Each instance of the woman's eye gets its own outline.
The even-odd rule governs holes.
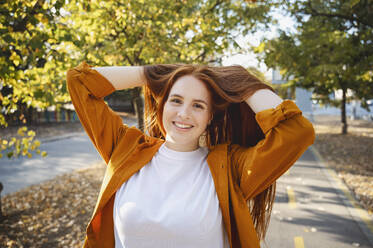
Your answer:
[[[181,101],[179,99],[175,98],[173,99],[172,99],[169,101],[177,103],[181,103]]]
[[[200,104],[195,104],[195,107],[203,109],[205,108]]]

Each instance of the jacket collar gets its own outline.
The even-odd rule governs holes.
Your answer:
[[[210,153],[208,154],[207,161],[214,181],[215,187],[219,201],[220,206],[226,231],[230,240],[231,234],[230,216],[229,205],[228,179],[228,156],[227,158],[228,150],[227,151],[228,144],[219,144],[211,149]]]

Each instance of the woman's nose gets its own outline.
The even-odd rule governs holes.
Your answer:
[[[177,116],[183,119],[187,119],[189,118],[189,114],[190,114],[188,109],[187,107],[183,107],[178,111]]]

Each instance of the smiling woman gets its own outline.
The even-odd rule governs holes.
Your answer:
[[[186,75],[178,79],[172,87],[167,100],[164,105],[162,120],[166,135],[166,139],[165,146],[174,150],[184,152],[196,150],[198,148],[200,136],[206,129],[208,122],[212,119],[210,94],[205,84],[193,76]]]
[[[172,64],[168,65],[150,65],[142,67],[92,67],[84,62],[67,73],[67,82],[72,101],[84,127],[97,149],[108,165],[97,204],[87,230],[85,247],[209,247],[213,248],[238,247],[260,248],[260,239],[264,239],[275,194],[275,182],[301,155],[314,140],[314,131],[311,123],[303,117],[298,107],[290,100],[283,100],[275,94],[271,88],[239,66],[216,67],[201,65]],[[145,98],[145,121],[146,133],[122,123],[122,119],[105,104],[102,98],[115,90],[143,85]],[[205,146],[200,145],[201,137],[205,137]]]

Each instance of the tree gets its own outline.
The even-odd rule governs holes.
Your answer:
[[[31,1],[21,0],[9,1],[0,2],[0,106],[0,125],[7,126],[6,117],[18,113],[24,122],[29,122],[30,118],[24,118],[31,109],[36,108],[44,109],[49,106],[69,102],[69,97],[64,83],[66,70],[76,65],[78,60],[84,60],[99,65],[133,65],[157,63],[186,62],[201,63],[214,62],[218,63],[220,59],[218,55],[222,53],[234,39],[237,34],[246,34],[257,29],[260,23],[268,24],[270,19],[266,14],[272,6],[265,4],[259,4],[249,1],[232,1],[216,0],[203,1],[191,0],[168,1],[160,0],[150,2],[125,0],[121,1],[91,1],[37,0]],[[140,105],[140,89],[135,89],[132,93],[138,105]],[[138,114],[140,126],[142,125],[142,114]],[[18,143],[2,140],[3,144]],[[21,154],[15,152],[6,154]],[[138,111],[143,109],[137,106]]]
[[[347,133],[346,106],[347,99],[346,94],[349,89],[354,93],[355,97],[361,100],[366,106],[366,100],[373,97],[373,31],[369,13],[372,13],[372,0],[362,1],[357,0],[351,1],[312,1],[295,1],[286,5],[287,10],[297,21],[297,33],[292,33],[281,31],[279,37],[272,40],[265,40],[256,50],[262,57],[267,65],[273,68],[279,67],[286,78],[292,77],[291,84],[314,90],[318,100],[325,103],[333,103],[341,108],[342,134]],[[328,96],[337,89],[342,90],[342,101],[331,101]]]
[[[23,0],[9,0],[0,2],[0,109],[0,125],[7,127],[6,116],[16,115],[18,111],[25,124],[30,122],[30,118],[22,118],[33,108],[46,108],[47,106],[59,104],[69,100],[66,88],[63,82],[65,78],[65,72],[71,65],[68,47],[68,43],[79,45],[79,40],[73,38],[74,33],[64,23],[60,22],[62,16],[60,11],[65,2],[64,0],[54,0],[50,1],[42,0],[27,1]],[[28,151],[24,150],[35,146],[38,142],[28,139],[14,137],[9,140],[1,139],[0,156],[5,150],[8,157],[23,155],[30,156]],[[21,128],[18,133],[25,133],[25,128]]]
[[[72,20],[69,26],[77,32],[85,44],[81,47],[82,59],[94,64],[103,66],[114,65],[140,65],[162,63],[219,63],[224,51],[239,33],[244,35],[257,29],[259,23],[270,23],[270,17],[266,15],[271,7],[270,5],[253,3],[249,1],[200,0],[176,0],[132,1],[128,0],[116,1],[100,1],[92,0],[89,4],[79,1],[72,1],[67,10],[70,14],[67,18]],[[143,123],[139,98],[141,89],[132,89],[138,112],[140,129]]]

